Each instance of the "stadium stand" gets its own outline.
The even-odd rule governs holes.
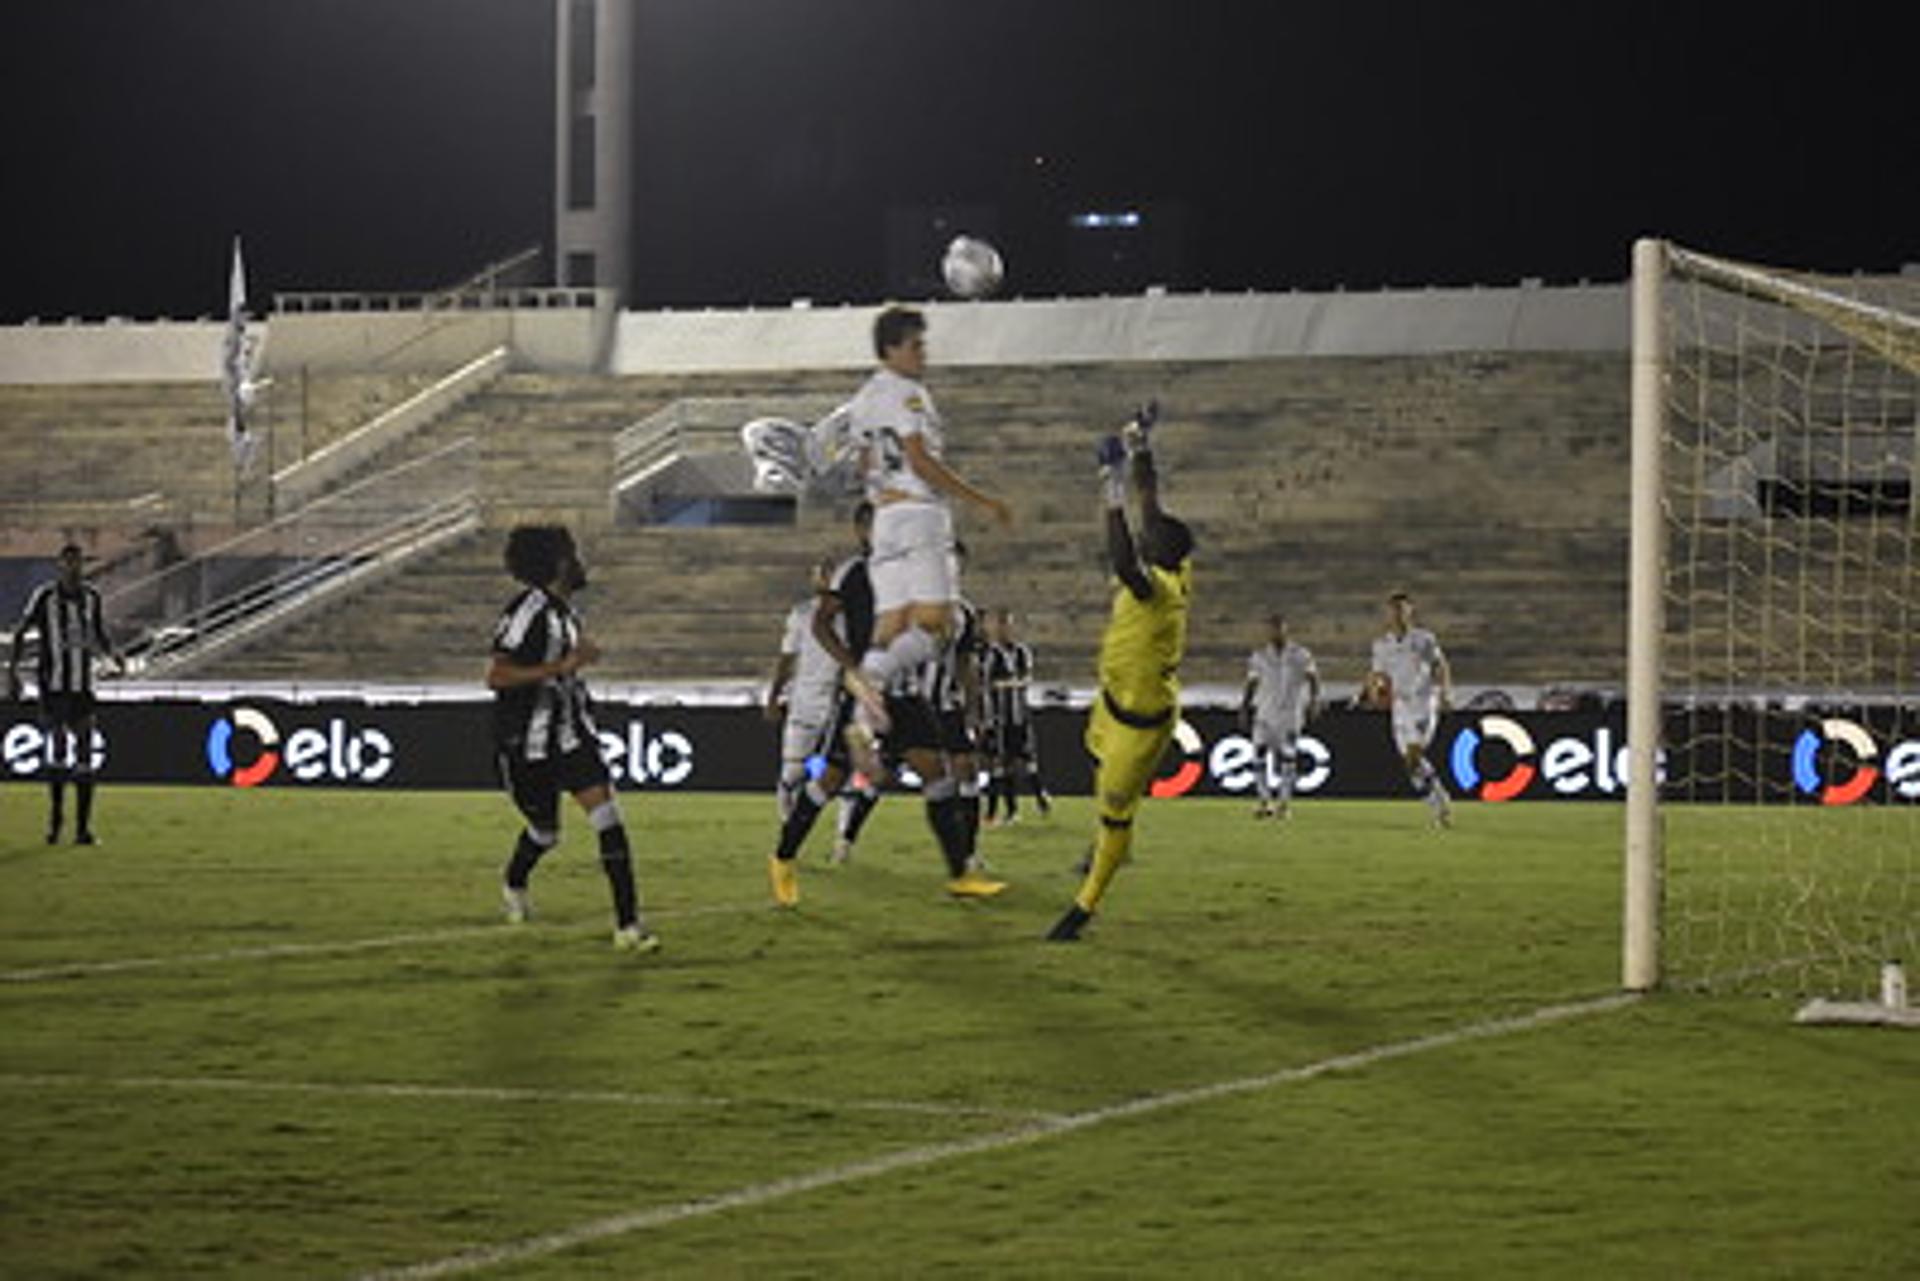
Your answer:
[[[1166,502],[1196,525],[1202,544],[1188,680],[1234,683],[1266,609],[1286,609],[1333,679],[1356,679],[1386,590],[1407,587],[1449,649],[1459,680],[1472,684],[1609,684],[1617,679],[1624,634],[1626,367],[1619,355],[1511,353],[948,369],[933,378],[957,467],[1014,500],[1022,520],[1012,532],[989,531],[969,513],[960,522],[973,550],[967,589],[976,602],[1018,609],[1053,681],[1086,680],[1106,603],[1088,461],[1091,436],[1150,395],[1165,402]],[[408,444],[412,457],[469,434],[481,442],[484,530],[325,612],[219,661],[203,674],[233,679],[467,681],[505,583],[497,562],[499,535],[516,520],[566,520],[582,532],[596,581],[581,603],[608,654],[601,680],[755,679],[765,668],[785,605],[798,594],[809,560],[844,543],[841,513],[826,503],[803,506],[797,528],[614,527],[609,517],[610,438],[622,428],[682,396],[816,396],[850,389],[858,379],[836,372],[617,377],[511,374]]]

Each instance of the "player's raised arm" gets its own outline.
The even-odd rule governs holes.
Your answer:
[[[912,471],[930,486],[950,496],[960,498],[982,507],[1001,525],[1011,525],[1012,509],[1008,503],[977,488],[929,450],[922,435],[915,434],[904,437],[902,446],[906,460]]]
[[[1151,432],[1160,411],[1156,400],[1139,407],[1122,430],[1121,437],[1131,464],[1133,484],[1141,502],[1143,528],[1152,528],[1165,518],[1159,502],[1157,473],[1151,448]]]
[[[1108,435],[1101,440],[1097,454],[1106,507],[1107,547],[1111,570],[1137,600],[1144,601],[1151,599],[1154,590],[1152,581],[1143,568],[1126,516],[1125,447],[1117,435]]]

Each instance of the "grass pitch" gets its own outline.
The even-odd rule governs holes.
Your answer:
[[[666,951],[640,960],[611,951],[604,883],[579,816],[533,882],[541,918],[522,929],[496,924],[497,879],[515,824],[497,796],[102,789],[100,848],[39,845],[37,790],[0,793],[0,1092],[9,1122],[0,1160],[0,1272],[9,1277],[348,1277],[466,1258],[497,1276],[1914,1276],[1920,1267],[1920,1035],[1791,1027],[1785,1004],[1752,998],[1659,998],[1529,1026],[1498,1021],[1606,996],[1617,984],[1619,809],[1602,805],[1463,806],[1455,832],[1430,833],[1416,803],[1306,803],[1288,825],[1256,824],[1239,802],[1150,802],[1135,852],[1083,944],[1038,941],[1070,895],[1091,824],[1085,801],[983,837],[983,850],[1015,888],[991,904],[949,903],[917,802],[889,797],[850,867],[825,869],[823,831],[803,864],[800,910],[766,907],[769,798],[648,795],[625,800],[644,894]]]

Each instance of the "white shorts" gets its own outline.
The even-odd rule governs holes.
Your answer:
[[[959,580],[951,512],[944,504],[905,500],[877,508],[871,530],[872,552],[868,562],[876,614],[884,614],[911,604],[951,602],[959,597]]]
[[[1396,750],[1404,754],[1409,747],[1416,746],[1424,750],[1431,742],[1437,727],[1437,708],[1434,701],[1426,700],[1416,702],[1394,699],[1391,710],[1392,730]]]
[[[830,744],[828,736],[835,722],[834,709],[830,704],[819,708],[790,708],[783,726],[781,756],[783,764],[802,762],[816,754],[825,754]]]
[[[1302,726],[1301,718],[1295,717],[1280,721],[1254,721],[1251,738],[1256,751],[1272,752],[1283,756],[1296,753]]]

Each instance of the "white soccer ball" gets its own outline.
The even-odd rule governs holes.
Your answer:
[[[1004,267],[1001,255],[988,241],[975,237],[963,235],[954,238],[947,247],[941,263],[942,274],[949,290],[958,297],[969,299],[983,298],[994,292],[1003,280]]]

